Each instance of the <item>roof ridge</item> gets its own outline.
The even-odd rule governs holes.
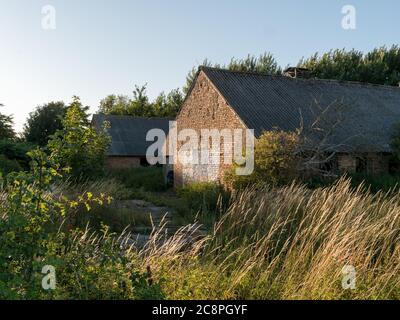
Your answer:
[[[129,119],[152,120],[174,120],[174,118],[172,117],[149,117],[139,116],[121,115],[109,115],[100,113],[97,113],[93,114],[93,117],[97,116],[110,117],[116,117]]]
[[[400,90],[400,87],[396,86],[377,84],[366,82],[355,81],[347,80],[327,79],[319,78],[311,78],[307,79],[303,78],[292,78],[282,75],[276,74],[272,74],[250,71],[242,71],[226,69],[218,67],[200,66],[198,71],[208,71],[206,70],[214,71],[219,71],[229,73],[248,75],[253,75],[263,77],[267,77],[285,79],[293,81],[303,81],[308,82],[312,81],[321,82],[327,82],[343,84],[349,84],[363,86],[380,87],[393,90]]]

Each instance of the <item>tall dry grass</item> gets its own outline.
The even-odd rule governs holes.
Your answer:
[[[186,227],[166,242],[156,240],[162,238],[162,233],[154,234],[152,240],[142,252],[144,266],[150,265],[156,277],[162,278],[168,298],[179,299],[400,299],[400,194],[368,193],[362,188],[352,189],[349,181],[342,179],[333,186],[312,191],[295,184],[282,188],[265,187],[248,189],[235,196],[229,209],[217,224],[209,237],[194,241],[188,250],[188,234],[192,240],[196,234],[195,227]],[[356,269],[356,290],[344,290],[342,286],[343,275],[342,270],[348,264]]]
[[[118,262],[121,254],[126,264],[118,263],[119,270],[118,277],[125,278],[133,265],[139,270],[151,270],[151,276],[156,283],[161,285],[163,297],[170,299],[400,299],[400,193],[368,193],[362,186],[357,189],[352,188],[349,181],[343,179],[330,187],[313,190],[294,184],[283,188],[267,187],[254,187],[234,195],[230,206],[207,237],[201,236],[198,225],[185,226],[172,237],[167,236],[164,223],[154,231],[148,243],[139,252],[132,244],[130,234],[124,234],[115,239],[97,238],[95,233],[89,237],[87,230],[78,239],[72,238],[70,254],[64,258],[87,266],[85,251],[91,253],[95,264],[99,255],[105,262],[113,256]],[[343,275],[341,270],[346,266],[353,266],[356,271],[356,289],[346,291],[342,286]],[[110,262],[110,268],[101,273],[107,280],[99,292],[103,293],[114,291],[120,294],[119,289],[106,286],[107,281],[115,280],[114,265]],[[117,190],[113,183],[106,182],[95,186],[94,190]],[[0,219],[4,219],[2,207],[5,203],[0,201]],[[78,289],[76,296],[82,296]],[[0,192],[0,200],[5,197]]]

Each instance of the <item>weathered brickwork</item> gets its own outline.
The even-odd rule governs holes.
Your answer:
[[[201,72],[190,94],[187,98],[183,107],[177,118],[177,133],[184,129],[195,129],[199,136],[202,129],[215,129],[219,130],[228,129],[232,130],[239,129],[246,129],[244,124],[225,100],[218,92],[203,72]],[[224,163],[224,150],[221,146],[221,154],[212,156],[219,157],[221,165],[191,165],[183,167],[178,161],[175,166],[174,170],[175,180],[175,185],[179,186],[196,181],[213,181],[222,179],[226,170],[230,166]],[[183,143],[177,144],[179,149]]]
[[[372,154],[368,154],[367,165],[367,172],[374,175],[385,174],[389,173],[389,165],[391,157],[391,155],[387,154],[378,154],[370,153]]]
[[[356,155],[350,154],[340,154],[337,156],[338,166],[339,171],[343,173],[346,172],[350,173],[363,172],[368,174],[375,175],[384,174],[389,172],[390,155],[386,154],[376,153],[367,153],[365,154],[360,154]]]
[[[356,158],[354,156],[347,154],[340,154],[337,156],[338,166],[338,170],[341,172],[355,173],[356,172],[357,162]]]
[[[139,167],[140,165],[140,158],[136,157],[108,157],[106,160],[106,166],[107,168],[112,170],[119,169],[126,169],[134,167]]]

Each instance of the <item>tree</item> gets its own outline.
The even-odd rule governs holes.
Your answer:
[[[26,123],[24,127],[24,136],[27,142],[33,143],[41,146],[45,146],[48,141],[50,136],[52,135],[58,130],[62,129],[62,120],[65,115],[67,107],[64,102],[61,101],[57,102],[51,102],[47,104],[37,107],[35,111],[30,113]]]
[[[74,97],[73,101],[67,110],[65,117],[62,122],[63,128],[57,131],[55,135],[50,140],[48,146],[51,156],[56,162],[61,164],[61,166],[70,168],[70,175],[76,179],[87,178],[95,178],[104,173],[104,164],[107,150],[111,139],[107,133],[107,125],[105,124],[102,131],[98,132],[93,128],[89,124],[87,111],[87,107],[83,107],[80,101],[79,97]]]
[[[161,117],[175,118],[182,106],[184,101],[184,97],[179,89],[176,89],[171,91],[168,95],[161,93],[153,104],[153,111],[156,116]]]
[[[127,96],[119,95],[118,96],[114,95],[110,95],[105,98],[101,100],[98,112],[103,114],[110,115],[126,115],[128,112],[129,99]]]
[[[133,99],[131,100],[130,101],[128,106],[129,114],[133,116],[137,116],[150,117],[154,116],[154,114],[152,106],[149,101],[149,99],[147,95],[147,84],[143,85],[145,86],[138,87],[140,86],[135,86],[135,90],[133,92]]]
[[[227,68],[232,71],[249,72],[259,73],[264,74],[280,74],[282,71],[272,54],[268,53],[264,53],[257,57],[249,55],[244,59],[238,59],[232,58],[232,59]]]
[[[182,94],[179,89],[172,90],[167,96],[163,92],[156,98],[154,102],[151,102],[147,94],[147,85],[142,86],[135,86],[132,99],[126,96],[120,95],[110,95],[100,102],[99,113],[110,115],[135,116],[136,117],[175,117],[179,111],[182,105],[184,99]]]
[[[30,159],[27,153],[32,150],[34,146],[30,144],[23,141],[7,139],[2,139],[4,140],[0,140],[0,155],[2,155],[9,160],[18,163],[19,167],[25,170],[29,170],[29,163]]]
[[[1,113],[0,114],[0,139],[14,139],[16,136],[15,132],[13,128],[13,120],[12,116],[8,116]],[[4,105],[0,104],[0,107]]]
[[[363,82],[386,85],[398,86],[400,79],[400,46],[393,45],[391,48],[383,47],[377,48],[365,54],[360,51],[354,50],[346,51],[345,49],[339,50],[333,50],[321,55],[317,53],[307,59],[301,59],[297,66],[309,69],[314,77],[325,79],[331,79]]]

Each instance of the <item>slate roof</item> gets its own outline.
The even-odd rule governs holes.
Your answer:
[[[92,125],[97,129],[101,128],[104,122],[107,121],[111,125],[109,132],[112,142],[107,154],[109,156],[145,156],[147,149],[154,142],[146,142],[146,136],[149,130],[154,129],[160,129],[164,131],[167,136],[169,129],[169,122],[173,119],[161,118],[145,118],[125,116],[118,116],[95,114],[92,120]]]
[[[264,131],[276,128],[287,131],[295,130],[303,124],[303,128],[310,128],[316,119],[320,119],[317,125],[323,127],[324,132],[332,131],[325,145],[337,151],[380,152],[390,152],[390,144],[392,131],[395,124],[400,123],[400,88],[396,87],[350,82],[335,81],[331,80],[291,78],[283,76],[276,76],[237,72],[205,67],[201,67],[199,71],[203,71],[249,129],[254,129],[257,137]]]

